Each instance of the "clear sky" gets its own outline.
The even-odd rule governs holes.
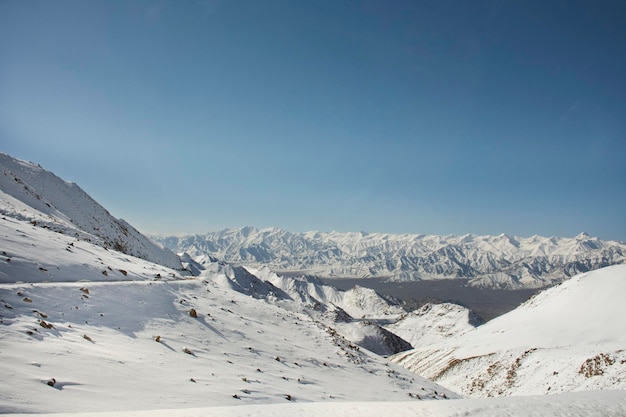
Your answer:
[[[0,151],[38,163],[62,177],[75,182],[118,217],[126,219],[144,232],[197,233],[238,226],[277,227],[292,231],[322,230],[441,234],[493,234],[573,236],[583,231],[602,238],[626,241],[626,2],[622,0],[582,1],[416,1],[296,0],[62,1],[0,0]]]

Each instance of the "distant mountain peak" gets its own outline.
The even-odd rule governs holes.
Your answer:
[[[605,241],[582,234],[574,238],[534,236],[527,238],[513,236],[503,233],[497,236],[480,236],[471,234],[442,236],[415,234],[397,234],[354,232],[350,233],[313,231],[301,233],[293,233],[276,228],[258,230],[252,227],[245,227],[245,239],[240,229],[229,229],[192,236],[157,238],[161,242],[177,252],[206,253],[233,264],[268,267],[275,271],[299,272],[326,278],[359,278],[382,277],[398,281],[459,278],[466,279],[474,286],[505,288],[539,288],[561,281],[573,275],[626,261],[626,245],[619,242]]]

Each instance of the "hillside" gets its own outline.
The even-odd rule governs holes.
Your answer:
[[[510,395],[533,395],[599,389],[626,389],[626,321],[622,319],[626,313],[626,265],[618,265],[579,275],[557,286],[544,291],[516,309],[464,334],[396,355],[391,360],[464,395],[482,397]]]
[[[483,324],[483,320],[474,313],[466,308],[455,304],[448,303],[434,304],[428,303],[418,309],[400,316],[398,320],[393,323],[386,326],[387,329],[406,340],[415,348],[422,347],[427,347],[454,338],[458,337],[470,331]]]
[[[472,286],[495,288],[540,288],[554,284],[582,272],[622,263],[626,260],[626,245],[619,242],[601,240],[582,233],[572,238],[534,236],[526,238],[505,235],[493,236],[443,236],[403,234],[318,232],[292,233],[277,228],[259,229],[245,227],[238,229],[229,229],[205,234],[179,237],[154,236],[153,238],[176,252],[186,252],[192,257],[210,255],[234,264],[258,267],[266,266],[275,272],[308,274],[323,278],[357,278],[380,277],[403,281],[409,280],[463,278]]]
[[[199,277],[204,280],[220,287],[258,299],[262,299],[287,311],[304,314],[329,327],[330,331],[344,337],[352,344],[383,356],[390,355],[413,348],[410,343],[379,325],[379,321],[395,321],[404,311],[401,307],[389,304],[373,290],[361,287],[355,287],[347,291],[340,291],[317,280],[306,277],[281,277],[265,268],[259,270],[236,267],[220,262],[209,262],[202,264],[196,264],[195,268],[200,270]]]
[[[76,184],[63,180],[52,173],[33,163],[19,160],[0,152],[0,214],[25,221],[74,238],[87,241],[108,249],[114,249],[123,253],[174,269],[182,269],[180,261],[174,253],[147,238],[123,220],[114,218],[108,211],[89,196]]]
[[[198,278],[187,275],[177,257],[139,234],[135,229],[116,219],[74,184],[67,183],[36,165],[3,156],[0,207],[0,348],[4,359],[0,362],[0,413],[31,412],[74,412],[182,408],[220,405],[334,401],[395,401],[456,398],[455,394],[381,358],[412,347],[375,323],[381,317],[396,318],[403,309],[389,305],[372,290],[360,288],[345,293],[305,277],[284,279],[266,270],[258,272],[261,279],[248,270],[206,257],[202,262],[185,262],[199,274]],[[360,316],[353,319],[343,308]]]
[[[67,412],[191,407],[300,401],[404,401],[411,398],[454,398],[454,394],[357,346],[320,317],[283,308],[269,298],[257,298],[220,285],[224,272],[205,272],[201,278],[186,279],[173,270],[83,241],[70,241],[67,237],[21,220],[6,218],[0,221],[4,260],[0,264],[0,350],[4,353],[0,366],[0,412]]]
[[[264,404],[157,410],[110,412],[93,414],[93,417],[263,417],[269,416],[276,417],[377,417],[383,415],[398,417],[503,417],[553,417],[557,416],[578,417],[623,417],[626,413],[626,396],[623,391],[597,391],[562,394],[550,396],[533,396],[481,399],[459,399],[450,401],[356,402],[331,402]],[[78,417],[86,414],[68,413],[55,413],[52,417]],[[22,417],[41,417],[43,414],[18,414]]]

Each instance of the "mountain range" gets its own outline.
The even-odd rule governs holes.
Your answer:
[[[562,281],[576,274],[616,264],[624,263],[626,259],[626,244],[614,241],[605,241],[582,233],[572,238],[532,236],[528,238],[516,237],[503,234],[497,236],[455,235],[445,236],[405,234],[317,232],[293,233],[276,228],[258,229],[251,227],[244,227],[188,236],[151,236],[158,242],[178,253],[184,252],[193,258],[209,255],[233,264],[256,267],[265,266],[280,274],[307,274],[322,278],[384,278],[395,281],[426,280],[459,278],[466,279],[471,286],[509,289],[545,287]]]
[[[37,165],[0,154],[0,353],[0,414],[53,412],[68,417],[95,411],[118,415],[303,415],[342,416],[390,414],[440,416],[532,415],[617,416],[626,414],[624,336],[624,302],[626,265],[617,265],[579,274],[539,294],[517,309],[485,324],[465,307],[452,304],[429,304],[409,313],[364,286],[341,291],[310,275],[281,275],[268,265],[234,265],[205,253],[186,251],[180,257],[113,216],[74,184],[61,179]],[[487,401],[458,399],[462,396],[483,397],[541,393],[541,397],[491,399]]]

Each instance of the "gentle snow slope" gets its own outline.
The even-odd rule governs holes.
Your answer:
[[[539,294],[518,308],[456,338],[396,355],[392,360],[465,395],[485,396],[539,394],[578,390],[626,388],[626,302],[626,265],[618,265],[579,275]]]
[[[622,391],[571,393],[545,397],[524,397],[489,399],[468,399],[431,402],[397,402],[321,403],[260,405],[224,406],[220,407],[140,411],[130,411],[118,413],[108,413],[80,414],[85,417],[236,417],[244,416],[251,417],[294,417],[377,417],[382,416],[405,417],[504,417],[553,417],[557,416],[578,417],[623,417],[626,413],[626,392]],[[45,415],[49,417],[76,417],[75,414],[64,413]],[[28,414],[21,417],[40,417],[42,414]]]

